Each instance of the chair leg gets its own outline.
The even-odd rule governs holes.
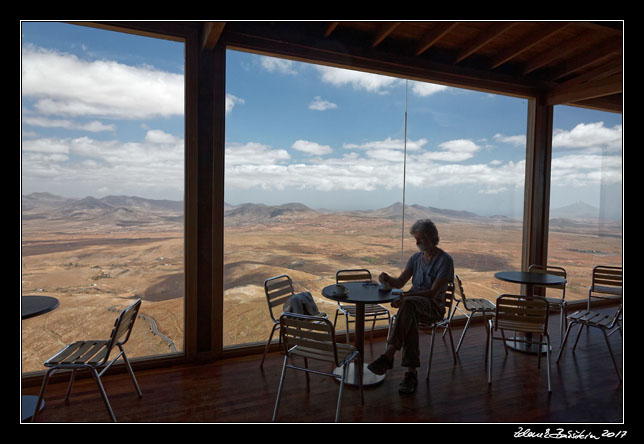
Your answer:
[[[132,380],[135,388],[137,392],[139,398],[143,397],[143,395],[138,383],[128,358],[127,357],[123,348],[119,343],[119,347],[122,354],[123,359],[125,363]]]
[[[622,377],[618,364],[614,355],[613,350],[610,344],[608,336],[605,329],[601,329],[602,331],[612,359],[614,365],[621,383],[621,381],[623,381]]]
[[[503,339],[503,343],[506,357],[508,355],[508,351],[507,340],[505,337],[504,331],[505,330],[501,329],[501,334]],[[516,331],[515,333],[515,338],[516,336]]]
[[[102,396],[105,404],[108,410],[108,412],[113,422],[117,422],[117,421],[110,404],[99,375],[96,370],[97,369],[91,368],[91,371],[93,376],[96,381]]]
[[[430,349],[428,366],[426,376],[426,380],[429,380],[429,376],[431,368],[432,360],[433,355],[434,341],[436,331],[436,327],[435,324],[432,330],[432,335],[430,345]]]
[[[310,379],[309,372],[307,371],[305,371],[305,375],[307,392],[310,392]],[[307,370],[308,368],[308,361],[307,357],[304,357],[304,365]]]
[[[491,379],[492,368],[493,354],[493,340],[494,340],[492,320],[490,320],[489,323],[489,337],[488,346],[489,350],[488,363],[488,384],[491,384],[492,380]]]
[[[359,379],[360,390],[361,400],[362,405],[364,405],[364,400],[363,379],[363,373],[362,371],[358,371]],[[362,355],[358,353],[358,360],[357,364],[359,365],[359,368],[363,368],[363,360]]]
[[[484,313],[484,322],[486,331],[485,350],[485,364],[487,364],[489,351],[489,347],[488,346],[491,333],[489,323],[492,319],[488,319],[486,315]]]
[[[579,323],[579,328],[577,336],[574,344],[572,348],[573,352],[575,351],[577,345],[581,335],[582,331],[584,327],[587,327],[589,333],[589,331],[590,331],[588,326],[581,323]]]
[[[378,317],[374,316],[372,324],[372,326],[370,334],[370,339],[372,342],[373,338],[373,333],[375,328],[376,318]]]
[[[561,313],[560,326],[560,346],[562,345],[564,333],[567,327],[568,322],[567,321],[567,312],[566,303],[564,300],[560,306]]]
[[[335,418],[335,422],[338,422],[339,418],[339,414],[341,405],[343,389],[345,379],[348,369],[349,365],[346,361],[344,366],[343,366],[341,379],[340,384],[337,404]]]
[[[31,419],[31,422],[35,422],[40,409],[40,406],[44,397],[44,395],[49,378],[56,368],[50,368],[46,373],[44,377],[40,392],[36,403],[34,412]]]
[[[265,348],[264,353],[262,359],[260,363],[260,368],[262,368],[265,359],[269,348],[271,343],[272,338],[275,331],[279,326],[276,322],[273,326],[267,342]]]
[[[448,317],[448,325],[451,325],[451,322],[457,308],[458,304],[461,301],[457,301],[450,313]],[[444,337],[446,333],[446,329],[444,329],[442,335],[442,337]]]
[[[457,357],[454,345],[453,337],[450,324],[448,324],[447,329],[449,333],[451,347],[453,359],[455,365],[457,362]]]
[[[72,372],[68,385],[67,392],[66,390],[65,402],[68,403],[72,388],[73,383],[75,379],[76,369],[73,369]]]
[[[350,344],[350,337],[349,320],[349,316],[346,312],[345,315],[346,333],[346,343],[349,344]]]
[[[469,326],[473,313],[469,314],[471,315],[466,315],[467,319],[466,323],[456,348],[456,353],[460,352],[459,351],[464,338],[467,330]]]
[[[550,367],[550,341],[549,336],[546,332],[545,339],[546,337],[546,352],[547,372],[548,392],[551,392],[551,388]]]
[[[559,362],[568,339],[571,328],[576,324],[572,322],[568,324],[567,328],[561,343],[558,355],[556,362]]]
[[[275,422],[278,410],[280,398],[284,380],[286,367],[288,356],[285,356],[284,358],[282,370],[279,383],[276,401],[274,408],[274,414],[273,412],[272,422]]]
[[[540,369],[541,359],[541,357],[542,353],[540,352],[541,346],[541,345],[543,342],[543,336],[541,335],[539,335],[538,350],[536,354],[537,354],[538,365],[538,369]]]

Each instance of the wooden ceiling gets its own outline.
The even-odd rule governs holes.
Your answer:
[[[426,21],[420,22],[359,21],[335,22],[310,21],[258,22],[201,22],[203,47],[213,47],[220,39],[232,48],[344,67],[484,91],[527,97],[541,97],[550,105],[566,104],[616,112],[622,112],[623,92],[623,22],[558,22],[501,21],[481,22]]]
[[[211,49],[221,42],[229,48],[291,59],[348,68],[482,91],[529,98],[538,98],[548,105],[571,105],[621,113],[623,105],[623,21],[586,22],[582,21],[405,21],[401,22],[381,21],[189,21],[167,22],[89,22],[76,23],[159,37],[176,38],[186,27],[201,35],[202,49]]]

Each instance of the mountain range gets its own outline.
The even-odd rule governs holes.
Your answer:
[[[39,219],[109,219],[118,224],[144,223],[151,219],[177,222],[183,220],[184,206],[183,201],[149,199],[132,196],[109,196],[98,198],[89,196],[84,198],[67,198],[44,192],[22,195],[22,220]],[[331,212],[327,210],[317,210],[300,203],[288,203],[280,205],[270,205],[251,203],[232,205],[225,203],[225,218],[257,221],[264,220],[275,220],[282,216],[293,215],[311,215]],[[444,219],[510,219],[504,216],[485,217],[469,211],[445,209],[415,204],[405,205],[405,218],[410,220],[423,218]],[[590,220],[598,218],[599,212],[597,208],[582,202],[551,210],[551,218],[559,223],[563,220]],[[348,215],[397,219],[402,218],[402,203],[398,202],[380,209],[347,211],[341,212]]]

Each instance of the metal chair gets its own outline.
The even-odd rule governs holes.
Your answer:
[[[623,295],[622,282],[622,267],[597,265],[593,268],[592,275],[592,281],[589,288],[587,306],[587,310],[591,310],[591,301],[593,298],[598,299],[621,299]]]
[[[445,317],[441,320],[431,323],[425,323],[419,322],[418,327],[421,330],[427,332],[431,330],[430,352],[429,355],[428,366],[426,376],[426,380],[429,380],[429,376],[432,362],[434,343],[437,328],[444,328],[449,333],[451,348],[454,364],[456,364],[457,360],[451,328],[451,319],[450,315],[452,311],[452,305],[454,300],[455,288],[454,282],[450,282],[445,293]]]
[[[488,370],[488,383],[492,384],[493,340],[501,340],[506,341],[504,330],[508,330],[539,335],[539,346],[546,344],[547,376],[548,392],[551,392],[550,375],[550,342],[547,325],[549,310],[549,305],[546,299],[542,297],[530,297],[504,294],[497,298],[494,319],[489,321],[490,326]],[[528,341],[514,337],[514,341],[535,344],[532,340]],[[494,337],[494,330],[501,330],[502,337]],[[541,365],[541,353],[537,352],[539,369]],[[505,349],[507,356],[507,347]]]
[[[344,282],[363,282],[372,283],[372,276],[369,270],[365,269],[346,269],[336,272],[336,284],[340,284]],[[390,311],[385,307],[379,304],[365,304],[365,322],[369,319],[373,321],[370,335],[370,339],[373,339],[373,333],[376,321],[381,320],[387,320],[390,327],[391,319]],[[346,343],[350,342],[349,322],[356,322],[350,318],[355,318],[356,314],[356,306],[353,304],[343,304],[338,302],[333,326],[337,326],[338,313],[344,315],[346,322]]]
[[[556,361],[559,362],[570,332],[571,328],[579,323],[580,327],[573,348],[574,352],[582,330],[584,326],[601,329],[609,350],[611,357],[619,378],[622,382],[622,376],[616,359],[609,341],[608,336],[615,331],[619,331],[620,335],[622,335],[621,321],[620,320],[622,313],[622,306],[621,304],[615,314],[611,315],[585,310],[580,310],[568,316],[569,323]]]
[[[452,306],[454,298],[454,283],[450,282],[445,293],[445,315],[443,319],[432,323],[428,323],[418,322],[418,329],[427,333],[431,332],[430,353],[429,351],[428,366],[426,376],[426,380],[429,380],[429,376],[433,357],[434,340],[437,328],[444,328],[449,334],[452,353],[454,364],[456,364],[457,360],[451,329],[451,320]],[[392,315],[391,327],[395,326],[396,314]]]
[[[566,308],[567,306],[565,298],[566,284],[565,284],[543,287],[546,292],[546,299],[549,303],[549,307],[558,306],[560,310],[560,334],[561,342],[563,342],[564,333],[567,326],[567,312]],[[528,269],[528,271],[542,273],[546,273],[556,275],[567,279],[567,274],[564,268],[556,266],[547,266],[532,264]],[[547,294],[548,289],[562,290],[561,298],[548,297]],[[535,285],[534,287],[539,287]]]
[[[108,340],[98,340],[78,341],[68,345],[46,361],[44,365],[50,368],[45,375],[32,420],[35,422],[45,391],[48,380],[53,373],[58,370],[72,370],[72,371],[65,399],[66,403],[69,399],[76,372],[83,369],[90,370],[98,386],[112,421],[116,423],[116,418],[100,379],[105,372],[122,356],[133,382],[139,398],[143,396],[123,347],[128,340],[137,317],[142,300],[138,299],[121,313],[115,322],[112,332]],[[113,347],[118,347],[120,351],[115,358],[108,362]]]
[[[340,379],[340,384],[335,417],[335,422],[338,421],[342,398],[343,388],[348,371],[349,365],[352,361],[357,360],[356,367],[362,368],[362,355],[351,345],[336,343],[334,326],[327,318],[310,316],[291,313],[284,313],[280,316],[281,336],[283,341],[285,354],[272,421],[276,420],[284,381],[286,368],[289,368],[306,372],[307,392],[310,388],[309,373],[313,373]],[[329,362],[342,369],[341,376],[331,372],[324,372],[308,368],[308,358]],[[289,358],[300,356],[304,358],[304,368],[289,363]],[[364,397],[362,379],[362,373],[358,371],[361,401],[364,405]]]
[[[291,279],[287,274],[281,275],[269,278],[264,281],[264,287],[270,316],[273,324],[264,352],[262,359],[260,363],[260,368],[262,368],[274,333],[279,327],[279,318],[276,317],[273,311],[273,307],[281,306],[292,296],[295,294],[293,284]],[[322,313],[318,313],[318,315],[326,317],[326,314]],[[278,341],[281,343],[281,336]],[[283,310],[279,310],[280,315]]]
[[[488,343],[489,336],[490,332],[487,328],[488,324],[488,317],[490,318],[494,316],[495,308],[495,304],[487,299],[479,298],[467,298],[463,288],[462,283],[458,275],[454,275],[454,298],[456,302],[451,318],[456,310],[457,309],[467,317],[466,323],[456,348],[456,353],[458,353],[470,323],[473,316],[479,314],[483,316],[487,331],[486,345]],[[459,308],[458,305],[461,301],[467,313]],[[486,346],[486,361],[488,347]]]

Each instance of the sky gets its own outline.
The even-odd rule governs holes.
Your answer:
[[[521,218],[523,202],[527,100],[522,99],[228,50],[226,64],[227,71],[225,200],[232,205],[250,202],[275,205],[298,201],[314,208],[337,210],[383,208],[404,198],[406,203],[469,211],[488,216],[499,214]],[[181,43],[54,22],[22,22],[21,194],[46,191],[68,197],[134,195],[155,199],[184,199],[184,124],[183,115],[184,49]],[[621,218],[622,150],[622,115],[557,105],[554,116],[551,207],[556,208],[582,201],[601,209],[603,217]]]

